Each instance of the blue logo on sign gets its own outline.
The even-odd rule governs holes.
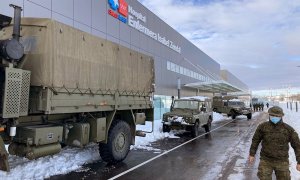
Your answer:
[[[109,3],[112,9],[115,11],[119,8],[119,4],[118,0],[108,0]]]

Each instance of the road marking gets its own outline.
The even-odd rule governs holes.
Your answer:
[[[210,133],[211,132],[215,131],[225,126],[234,121],[235,120],[231,120],[231,121],[214,129],[207,133],[201,134],[201,135],[194,138],[182,144],[167,151],[166,151],[163,153],[148,160],[125,171],[119,174],[118,175],[111,178],[108,180],[113,180],[122,176],[142,166],[150,162],[155,160],[156,159],[165,155],[191,142]]]

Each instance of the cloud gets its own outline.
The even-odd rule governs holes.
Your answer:
[[[296,67],[300,62],[294,60],[300,57],[300,0],[253,0],[249,1],[245,0],[213,0],[209,1],[191,0],[167,0],[163,1],[159,0],[141,0],[139,1],[191,41],[207,54],[220,63],[222,68],[227,69],[248,85],[252,89],[275,88],[279,88],[283,85],[300,86],[300,68]]]

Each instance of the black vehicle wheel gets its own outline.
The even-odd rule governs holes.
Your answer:
[[[163,130],[164,134],[165,132],[169,133],[171,129],[170,128],[168,125],[163,125]]]
[[[204,128],[206,133],[210,132],[211,127],[211,123],[207,123],[209,124],[204,125]]]
[[[236,119],[236,113],[233,111],[231,111],[231,115],[232,119]]]
[[[192,137],[197,137],[199,133],[199,123],[197,120],[192,128],[191,133]]]
[[[247,114],[247,118],[248,120],[252,119],[252,113],[248,113],[250,114]]]
[[[211,118],[207,121],[209,122],[205,125],[204,126],[205,131],[206,133],[210,132],[211,128],[212,121]]]
[[[101,143],[99,145],[99,149],[101,158],[106,162],[111,163],[116,163],[120,162],[124,160],[128,154],[130,149],[130,143],[132,138],[131,131],[129,124],[124,121],[118,120],[112,124],[108,134],[108,140],[107,144]]]

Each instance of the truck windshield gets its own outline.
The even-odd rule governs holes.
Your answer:
[[[174,108],[183,109],[198,109],[198,103],[199,105],[198,101],[175,101],[174,104]]]
[[[234,101],[229,101],[229,105],[232,106],[245,106],[244,102],[236,101],[238,102]]]

